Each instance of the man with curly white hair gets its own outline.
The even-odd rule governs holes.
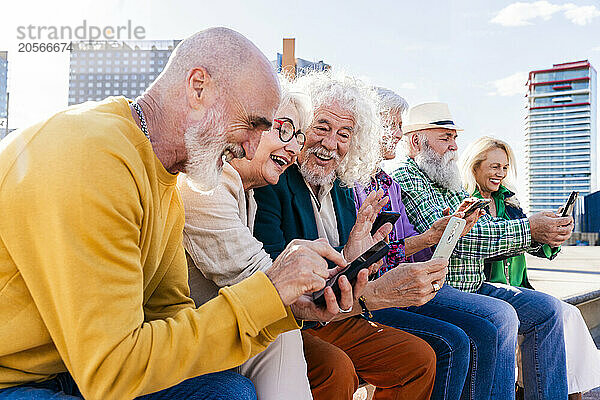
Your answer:
[[[357,183],[367,183],[381,160],[380,146],[381,130],[375,90],[348,76],[314,72],[298,79],[294,88],[311,96],[315,111],[311,127],[307,130],[305,145],[298,157],[298,165],[289,167],[276,185],[255,189],[257,208],[254,234],[264,245],[265,250],[275,257],[294,239],[324,238],[335,248],[341,250],[347,261],[352,261],[390,232],[392,225],[386,224],[372,236],[370,232],[374,216],[365,222],[366,209],[380,210],[387,201],[381,192],[374,192],[367,197],[357,215],[351,188]],[[422,305],[432,297],[430,278],[442,280],[446,273],[446,261],[437,260],[421,264],[416,276],[407,277],[404,270],[391,271],[380,279],[370,282],[360,298],[332,322],[324,326],[305,326],[303,333],[305,355],[312,392],[315,399],[351,399],[361,379],[377,387],[374,399],[395,398],[430,399],[435,373],[435,353],[426,342],[406,332],[371,322],[357,314],[370,315],[370,311],[393,306]]]

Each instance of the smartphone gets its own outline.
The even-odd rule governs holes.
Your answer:
[[[374,235],[384,224],[388,222],[394,225],[399,218],[401,214],[397,212],[392,212],[382,211],[376,218],[373,223],[371,231],[371,235]]]
[[[452,217],[448,223],[444,231],[432,257],[433,259],[440,258],[448,260],[450,257],[462,233],[466,224],[466,220],[456,217]]]
[[[341,294],[338,282],[338,278],[343,275],[347,277],[350,283],[354,285],[359,271],[368,267],[380,260],[389,252],[389,246],[381,240],[360,256],[344,269],[340,271],[334,276],[327,280],[325,287],[331,286],[339,302]],[[312,293],[312,298],[314,303],[320,306],[325,306],[326,304],[324,296],[323,296],[325,288]]]
[[[466,218],[470,215],[477,210],[485,207],[491,203],[492,199],[476,199],[476,201],[475,201],[468,206],[464,211],[464,218]]]
[[[563,218],[572,214],[575,203],[578,197],[578,191],[572,191],[566,203],[563,208],[562,215]]]

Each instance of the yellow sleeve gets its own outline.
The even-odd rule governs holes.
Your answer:
[[[85,398],[100,399],[128,399],[170,387],[190,377],[235,367],[262,349],[279,332],[295,328],[275,289],[264,274],[258,273],[238,284],[221,290],[220,295],[198,309],[183,307],[170,318],[146,321],[143,308],[144,280],[139,243],[144,212],[139,198],[144,189],[139,184],[141,177],[132,172],[136,167],[127,156],[123,156],[120,146],[104,146],[100,135],[80,139],[72,133],[63,140],[59,130],[38,144],[26,148],[0,182],[0,235],[25,282],[54,344]],[[265,328],[287,316],[287,324],[279,322],[274,332]],[[176,275],[186,265],[172,265]],[[167,277],[161,290],[169,287],[172,277]],[[61,140],[59,147],[51,142]]]
[[[172,316],[183,309],[196,306],[190,297],[190,293],[188,283],[188,274],[187,267],[182,269],[182,265],[186,265],[187,263],[183,246],[179,246],[175,257],[171,266],[152,293],[148,300],[144,305],[145,322],[158,319],[164,319]]]
[[[171,317],[179,311],[190,307],[193,302],[189,297],[189,291],[187,283],[187,268],[170,268],[168,272],[145,305],[145,316],[147,321]],[[269,287],[269,291],[274,290],[277,297],[276,291],[264,273],[257,273],[236,285],[219,290],[220,296],[225,296],[231,303],[235,303],[251,312],[262,308],[263,297],[255,294],[265,290],[263,286]],[[285,317],[261,329],[257,337],[251,337],[252,346],[250,357],[254,356],[265,349],[280,334],[287,331],[300,328],[290,308],[285,307]],[[186,263],[185,258],[181,249],[184,264]],[[175,258],[179,262],[180,254]]]

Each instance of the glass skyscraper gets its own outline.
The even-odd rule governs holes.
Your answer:
[[[596,123],[596,71],[587,60],[553,65],[550,69],[538,70],[529,72],[527,99],[527,115],[525,121],[525,130],[527,190],[530,211],[553,210],[564,204],[571,191],[578,190],[581,197],[594,191],[596,187],[597,128]]]
[[[7,68],[8,70],[7,51],[0,51],[0,119],[4,119],[7,118],[7,93],[8,89],[7,84]]]
[[[69,94],[68,101],[69,105],[81,103],[90,100],[100,100],[109,96],[122,95],[132,99],[141,94],[164,68],[169,57],[179,41],[169,40],[171,41],[139,41],[117,42],[83,42],[73,43],[70,58]]]

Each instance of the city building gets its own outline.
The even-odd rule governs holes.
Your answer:
[[[8,110],[7,95],[8,91],[7,80],[8,66],[7,51],[0,51],[0,120],[7,119]],[[5,129],[5,126],[1,126],[0,129]]]
[[[595,190],[597,185],[597,158],[596,71],[586,60],[553,65],[550,69],[530,71],[527,83],[527,114],[525,118],[525,132],[527,195],[529,211],[556,210],[565,203],[571,191],[580,191],[580,203],[584,196]]]
[[[68,99],[68,105],[81,103],[90,100],[100,100],[112,95],[122,95],[130,98],[134,98],[141,94],[164,68],[171,53],[179,42],[178,40],[162,41],[74,42],[70,56],[69,94]]]
[[[588,195],[584,197],[585,209],[585,218],[584,216],[585,224],[585,232],[595,232],[600,233],[600,190]]]
[[[278,73],[283,71],[291,76],[292,78],[303,75],[314,70],[321,71],[329,70],[330,66],[322,61],[323,60],[314,62],[295,57],[295,38],[283,38],[283,53],[277,53],[277,59],[271,62]]]

